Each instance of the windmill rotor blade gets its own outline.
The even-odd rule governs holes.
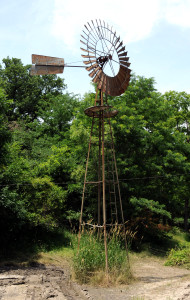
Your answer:
[[[81,50],[89,53],[94,54],[94,52],[87,50],[83,48],[80,48]]]
[[[38,65],[54,65],[58,66],[57,65],[65,67],[64,66],[64,59],[62,58],[53,57],[49,56],[40,55],[32,54],[32,63]]]
[[[122,40],[120,43],[116,48],[116,50],[123,45],[123,44]]]
[[[119,56],[119,60],[121,60],[128,61],[129,59],[129,57],[125,56]]]
[[[90,66],[91,67],[86,67],[86,70],[89,71],[90,71],[96,67],[100,65],[96,63]]]
[[[81,42],[83,45],[82,51],[84,51],[82,57],[84,58],[83,62],[86,66],[86,69],[89,73],[89,75],[94,83],[97,83],[97,88],[104,92],[108,95],[114,96],[118,96],[122,94],[125,90],[129,84],[130,75],[130,71],[129,66],[130,66],[128,54],[121,38],[117,36],[115,31],[113,31],[111,27],[104,22],[98,19],[95,19],[85,25],[84,28]],[[116,63],[119,67],[119,71],[117,71]]]
[[[127,57],[120,57],[119,60],[121,62],[126,62],[130,59]]]
[[[96,60],[91,60],[87,61],[83,61],[83,62],[85,65],[90,64],[94,62],[96,62]]]
[[[126,56],[128,52],[127,51],[120,54],[118,54],[119,58],[121,56]]]
[[[96,58],[96,56],[84,55],[80,55],[84,58]]]
[[[96,83],[100,81],[103,73],[102,70],[99,70],[95,77],[94,76],[93,82]]]
[[[129,67],[131,64],[127,62],[121,61],[120,60],[121,65]]]
[[[125,50],[125,46],[123,47],[119,50],[118,49],[118,53],[119,53]]]
[[[89,75],[89,76],[93,78],[97,72],[101,69],[98,65]]]

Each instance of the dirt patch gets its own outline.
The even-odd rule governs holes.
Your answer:
[[[143,300],[190,300],[190,271],[181,268],[164,266],[164,260],[158,259],[151,257],[145,257],[143,258],[138,256],[132,259],[132,269],[135,279],[133,283],[127,286],[123,286],[119,288],[102,288],[88,287],[88,291],[91,296],[96,300],[130,300],[134,299]]]
[[[43,265],[36,264],[35,266],[27,268],[7,267],[0,267],[0,300],[43,300],[47,299],[66,300],[75,300],[90,299],[86,296],[87,292],[82,290],[77,284],[71,282],[69,272],[55,266],[50,266],[46,267]]]
[[[26,268],[20,268],[11,266],[1,267],[0,270],[0,300],[43,300],[47,299],[66,300],[83,300],[87,299],[92,300],[162,300],[190,300],[190,271],[175,267],[168,267],[164,266],[164,260],[153,258],[155,257],[145,257],[133,256],[131,265],[135,279],[129,286],[111,287],[102,287],[80,286],[70,280],[70,275],[68,267],[50,266],[46,266],[42,264],[34,264],[33,266]]]

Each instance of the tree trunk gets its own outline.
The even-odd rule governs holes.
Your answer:
[[[185,200],[184,215],[184,230],[187,231],[188,231],[188,222],[189,212],[188,214],[189,206],[189,199],[187,199]]]

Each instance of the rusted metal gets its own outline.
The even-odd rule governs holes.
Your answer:
[[[90,137],[89,148],[87,159],[85,176],[81,208],[81,213],[79,229],[79,242],[78,247],[80,247],[81,230],[81,226],[86,225],[94,227],[92,228],[97,228],[99,234],[102,227],[104,236],[105,260],[105,272],[108,277],[109,270],[108,265],[109,258],[108,254],[107,233],[107,226],[108,228],[107,220],[110,220],[112,224],[108,226],[112,226],[115,224],[120,224],[123,229],[127,255],[128,258],[128,252],[124,219],[118,175],[115,154],[113,136],[111,127],[110,118],[115,116],[118,112],[108,105],[106,99],[104,100],[103,92],[97,88],[94,106],[90,107],[85,110],[85,114],[90,117],[92,117],[92,125]],[[83,214],[86,185],[94,185],[97,189],[97,196],[98,200],[97,207],[97,224],[92,224],[84,223],[82,218]],[[91,180],[87,181],[87,173],[89,165],[90,151],[93,146],[98,146],[98,161],[97,180],[93,181]],[[110,141],[105,141],[105,123],[109,124],[109,129],[106,135],[110,136]],[[112,78],[109,82],[114,88],[117,86],[118,82],[117,78]],[[105,158],[109,149],[110,147],[110,162],[107,156],[107,167]],[[96,118],[97,120],[96,127],[98,130],[96,135],[94,131]],[[121,217],[121,224],[119,223],[118,210],[119,210]],[[92,139],[98,136],[98,142],[96,139],[93,144]],[[110,178],[106,178],[110,172]],[[126,75],[122,74],[125,80]],[[107,195],[106,190],[110,190]],[[111,166],[109,169],[109,162]],[[109,218],[106,217],[108,213]]]
[[[91,64],[97,61],[95,60],[90,60],[88,61],[83,61],[85,65]]]
[[[112,106],[104,105],[106,106],[102,105],[104,106],[100,105],[102,106],[96,106],[90,107],[86,109],[84,110],[86,111],[84,111],[87,116],[95,118],[99,118],[100,114],[100,110],[101,111],[105,119],[106,118],[110,118],[115,116],[119,113],[118,112],[117,110],[113,110],[111,111]]]
[[[84,58],[97,58],[95,56],[85,55],[80,55]]]
[[[125,221],[124,218],[123,208],[121,196],[119,181],[117,166],[116,162],[115,151],[113,137],[111,125],[110,119],[109,118],[109,123],[111,136],[112,142],[112,154],[115,170],[116,176],[118,187],[119,199],[121,215],[122,218],[123,230],[125,242],[125,245],[127,256],[129,266],[130,266],[129,261],[128,247],[126,235]]]
[[[94,117],[92,121],[92,122],[90,138],[89,143],[87,159],[86,166],[84,182],[82,198],[81,211],[79,223],[79,227],[78,244],[78,250],[79,250],[81,235],[81,227],[83,215],[84,201],[85,195],[85,191],[86,185],[87,179],[86,181],[87,177],[88,165],[90,154],[91,145],[92,135],[94,124]]]
[[[41,55],[32,54],[32,61],[33,65],[31,67],[30,71],[30,75],[39,75],[54,74],[58,74],[63,73],[65,67],[69,67],[76,68],[80,67],[81,68],[85,68],[85,66],[71,65],[65,64],[63,58],[59,58]]]
[[[30,75],[41,75],[52,74],[56,74],[63,73],[64,67],[59,66],[55,66],[51,65],[50,66],[36,65],[32,65],[32,66],[30,70]]]
[[[104,142],[104,114],[101,113],[101,118],[102,140],[102,160],[102,182],[103,202],[103,220],[104,234],[104,238],[105,256],[105,271],[107,275],[108,273],[108,257],[107,240],[106,222],[106,199],[105,188],[106,190],[105,183],[105,165]]]
[[[41,75],[52,74],[56,74],[63,73],[65,65],[64,63],[64,59],[63,58],[59,58],[41,55],[32,54],[32,66],[30,72],[31,75]]]
[[[49,56],[40,55],[32,54],[32,64],[41,65],[53,65],[60,66],[64,67],[64,59],[62,58],[53,57]]]
[[[98,205],[97,210],[98,214],[97,219],[97,225],[90,224],[98,228],[98,230],[103,227],[104,233],[105,261],[105,270],[108,275],[108,255],[107,234],[106,227],[108,226],[107,221],[107,212],[108,206],[106,202],[106,185],[109,185],[109,205],[111,212],[111,222],[119,224],[118,209],[120,209],[121,221],[125,238],[125,242],[127,254],[128,255],[124,218],[119,183],[114,146],[113,137],[110,120],[113,117],[117,115],[118,111],[112,109],[112,107],[107,104],[107,100],[104,101],[103,92],[105,95],[118,96],[125,92],[130,79],[129,58],[121,40],[111,28],[103,22],[96,20],[84,26],[86,27],[81,41],[86,46],[80,49],[86,53],[81,56],[85,59],[83,64],[88,65],[86,68],[93,82],[97,84],[97,88],[94,106],[85,109],[85,114],[88,116],[93,118],[93,125],[94,127],[94,122],[97,118],[98,134],[98,138],[99,142],[90,143],[91,145],[98,146],[98,181],[86,181],[87,171],[87,165],[86,168],[84,187],[83,191],[85,191],[86,184],[96,184],[98,187]],[[111,168],[106,171],[105,151],[108,151],[109,143],[111,148]],[[111,138],[111,142],[105,140],[105,123],[108,119],[109,129],[109,133]],[[120,64],[117,74],[115,73],[113,65],[116,63]],[[83,197],[82,201],[81,214],[84,207],[84,202],[85,192],[83,192]],[[107,73],[106,68],[109,66],[111,70],[110,74]],[[111,173],[113,177],[107,179],[106,176]],[[110,161],[107,156],[107,166]],[[87,164],[89,160],[89,154],[88,152]],[[82,217],[80,220],[80,224],[82,224]],[[91,129],[91,135],[93,133]]]
[[[98,66],[100,66],[96,63],[90,66],[91,67],[86,67],[86,70],[89,71],[90,71]]]
[[[88,59],[84,61],[84,65],[91,65],[85,69],[90,72],[89,75],[94,83],[97,83],[99,89],[101,89],[105,93],[112,96],[118,96],[123,93],[130,82],[125,78],[129,76],[131,71],[129,68],[130,64],[129,62],[129,57],[127,57],[127,51],[125,51],[125,46],[123,46],[123,41],[121,41],[120,37],[117,37],[115,32],[107,25],[107,27],[104,21],[96,20],[85,25],[85,30],[83,31],[85,35],[81,35],[82,39],[81,42],[85,45],[85,49],[81,47],[81,50],[88,53],[88,55],[82,55],[82,57]],[[118,73],[116,75],[113,67],[113,63],[118,63],[120,67]],[[111,74],[107,74],[105,70],[110,66]],[[97,65],[101,68],[102,72],[98,71]],[[116,61],[114,57],[114,53],[118,60]],[[116,78],[116,80],[113,79]]]

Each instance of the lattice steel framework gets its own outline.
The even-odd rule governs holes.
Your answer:
[[[118,112],[108,105],[107,100],[107,95],[114,96],[118,96],[122,94],[128,86],[130,77],[129,60],[122,41],[117,37],[115,32],[103,21],[95,22],[87,23],[83,32],[82,39],[83,48],[80,49],[86,54],[81,56],[85,59],[84,63],[89,74],[93,81],[97,86],[96,96],[94,106],[86,109],[85,114],[92,118],[92,123],[87,157],[83,191],[81,209],[81,213],[79,225],[79,243],[80,245],[81,227],[86,225],[104,229],[105,262],[106,272],[108,274],[108,260],[107,237],[107,226],[122,225],[124,233],[126,249],[127,252],[127,244],[125,228],[125,223],[122,204],[119,181],[115,155],[113,135],[111,125],[111,118],[117,115]],[[86,190],[88,185],[96,185],[97,189],[97,223],[90,224],[83,221],[83,214]],[[98,146],[97,180],[88,180],[88,172],[90,157],[92,146]],[[98,140],[93,141],[94,135]],[[95,135],[94,130],[95,126],[97,130]],[[106,134],[110,138],[105,139]]]

